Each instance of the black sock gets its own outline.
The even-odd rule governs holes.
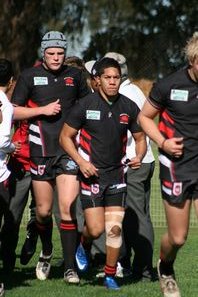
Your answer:
[[[43,254],[47,256],[47,255],[51,255],[53,246],[52,245],[52,233],[53,225],[52,218],[51,218],[47,221],[49,222],[44,223],[44,224],[37,221],[36,224],[38,232],[38,235],[39,233],[42,244],[42,248]]]
[[[66,220],[68,221],[62,220],[61,219],[60,227],[61,243],[62,241],[63,254],[64,260],[65,270],[70,269],[75,269],[75,256],[77,244],[77,235],[78,237],[77,228],[77,221],[75,220],[70,220],[72,221]]]
[[[170,275],[174,275],[173,265],[174,261],[165,261],[161,259],[160,266],[160,271],[161,275],[166,275],[166,276]]]
[[[93,240],[89,238],[89,239],[84,237],[82,234],[81,238],[81,242],[84,249],[88,257],[90,255],[92,246]]]

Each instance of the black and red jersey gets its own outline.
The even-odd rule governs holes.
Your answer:
[[[98,168],[100,173],[104,176],[105,173],[109,173],[119,168],[123,170],[122,159],[125,155],[127,138],[127,130],[129,130],[133,133],[142,131],[136,121],[139,110],[138,106],[132,101],[126,97],[120,94],[115,102],[110,105],[96,92],[87,96],[78,102],[72,109],[65,122],[70,126],[78,130],[80,129],[79,152],[86,160],[91,162]],[[114,175],[114,181],[117,180]],[[108,175],[107,179],[111,177]]]
[[[18,105],[31,107],[44,106],[59,99],[60,99],[61,111],[58,115],[52,116],[41,116],[34,118],[29,121],[29,130],[30,152],[30,156],[40,156],[47,157],[60,155],[65,153],[59,144],[59,134],[65,119],[71,108],[75,104],[78,99],[83,97],[89,93],[89,90],[86,81],[86,79],[82,71],[74,67],[67,66],[63,66],[60,71],[54,72],[49,71],[44,68],[43,65],[38,65],[37,67],[33,67],[23,71],[18,80],[12,96],[12,103]]]
[[[184,152],[181,158],[174,158],[160,150],[159,160],[161,165],[160,170],[160,176],[171,181],[181,181],[194,179],[198,179],[198,83],[192,80],[189,75],[187,68],[177,71],[166,78],[154,84],[149,96],[150,103],[160,109],[159,129],[166,138],[179,137],[184,137]]]

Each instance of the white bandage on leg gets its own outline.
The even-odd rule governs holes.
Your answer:
[[[124,211],[111,211],[113,212],[107,211],[109,212],[105,212],[105,222],[106,240],[106,245],[110,247],[116,248],[120,248],[122,244],[122,223],[124,215]]]

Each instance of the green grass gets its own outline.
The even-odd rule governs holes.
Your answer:
[[[4,277],[6,280],[6,297],[34,297],[38,296],[45,297],[112,297],[147,297],[160,297],[161,295],[158,282],[149,283],[141,282],[133,284],[129,281],[123,280],[119,281],[122,286],[120,291],[107,291],[98,280],[94,277],[95,271],[82,275],[81,284],[82,285],[76,286],[67,285],[63,280],[63,273],[62,268],[57,267],[57,262],[61,257],[61,250],[59,236],[57,228],[54,228],[53,241],[54,239],[54,256],[52,262],[52,267],[50,277],[47,281],[38,281],[35,277],[35,267],[38,257],[40,249],[40,244],[38,245],[37,252],[27,266],[21,266],[17,257],[16,268],[12,278]],[[182,293],[182,297],[198,297],[198,280],[197,276],[198,272],[197,229],[190,229],[189,236],[187,243],[179,252],[175,267],[178,282]],[[155,229],[155,236],[154,265],[158,259],[160,238],[163,232],[163,229]],[[18,251],[19,253],[25,235],[24,228],[21,229]]]

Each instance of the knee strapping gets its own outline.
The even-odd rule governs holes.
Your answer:
[[[122,223],[124,215],[124,211],[114,211],[112,212],[105,212],[105,222],[106,240],[106,245],[115,248],[120,248],[122,244]]]

